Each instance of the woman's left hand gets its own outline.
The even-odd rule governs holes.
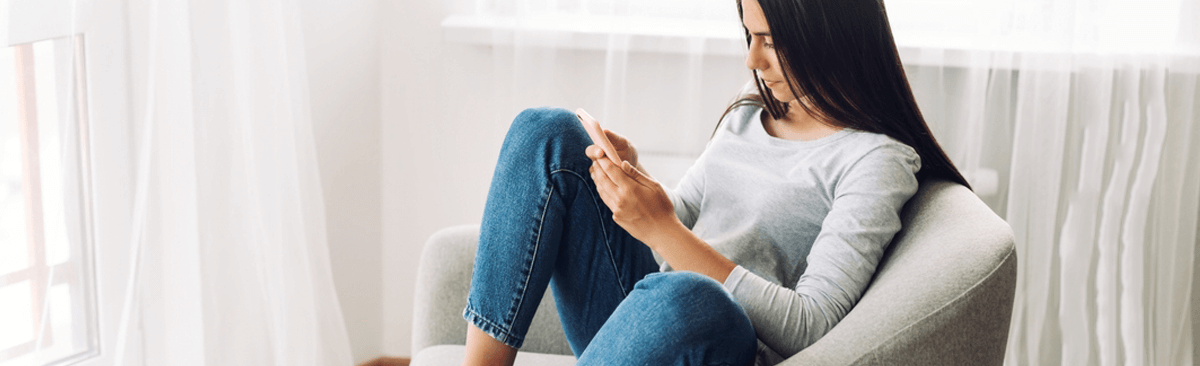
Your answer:
[[[621,165],[617,165],[607,158],[594,159],[589,171],[601,198],[613,213],[613,220],[634,237],[654,248],[651,244],[656,242],[656,235],[666,233],[675,225],[682,225],[675,214],[674,207],[661,184],[626,162]]]

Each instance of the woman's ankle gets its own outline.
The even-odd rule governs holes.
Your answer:
[[[517,350],[503,343],[487,334],[473,325],[469,324],[466,339],[466,350],[462,366],[510,366],[514,363]]]

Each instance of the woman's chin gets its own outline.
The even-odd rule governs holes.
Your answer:
[[[772,94],[776,100],[783,104],[790,104],[797,100],[789,93],[780,93],[773,91]]]
[[[792,94],[791,90],[789,89],[771,86],[769,86],[772,96],[777,100],[785,104],[790,103],[796,99]]]

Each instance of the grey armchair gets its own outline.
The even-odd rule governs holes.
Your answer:
[[[784,361],[781,365],[970,365],[1001,364],[1004,356],[1016,282],[1016,256],[1012,229],[964,186],[943,182],[929,182],[923,185],[902,211],[903,230],[895,237],[862,299],[835,328],[813,345]],[[460,365],[467,326],[461,315],[467,295],[478,236],[478,226],[444,228],[429,239],[422,254],[414,299],[413,366]],[[516,364],[521,365],[571,365],[575,363],[558,320],[551,291],[544,297]]]

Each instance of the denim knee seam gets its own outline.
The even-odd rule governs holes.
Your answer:
[[[617,280],[618,288],[621,290],[622,296],[627,297],[629,292],[623,284],[624,279],[618,265],[615,261],[612,246],[612,241],[607,230],[604,230],[603,210],[600,208],[605,204],[599,196],[597,191],[592,187],[587,185],[588,179],[586,179],[579,173],[573,170],[560,168],[551,172],[552,176],[558,173],[563,172],[569,173],[577,177],[587,189],[585,190],[589,195],[597,212],[597,218],[600,222],[601,232],[607,256],[614,272],[614,275]]]
[[[534,267],[538,253],[542,244],[541,237],[545,221],[546,214],[555,191],[553,184],[548,184],[548,189],[547,193],[543,195],[544,198],[541,203],[541,214],[538,220],[538,224],[533,236],[533,248],[532,252],[528,257],[529,259],[528,264],[525,268],[525,277],[521,284],[521,292],[517,296],[515,304],[510,310],[505,320],[510,324],[515,323],[525,299],[529,287],[529,283],[534,272]]]

